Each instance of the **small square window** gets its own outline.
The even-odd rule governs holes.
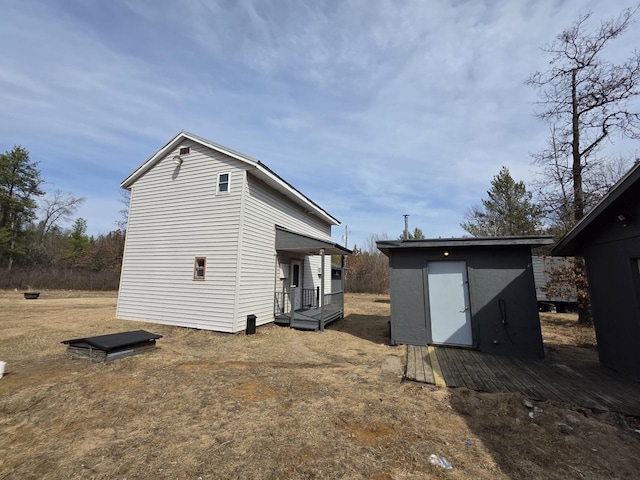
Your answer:
[[[227,193],[229,192],[230,182],[230,174],[228,173],[222,173],[218,175],[218,193]]]
[[[180,147],[179,154],[182,155],[186,155],[190,153],[190,147],[186,146],[188,147]]]
[[[206,257],[196,257],[194,264],[194,280],[205,280],[206,262]]]

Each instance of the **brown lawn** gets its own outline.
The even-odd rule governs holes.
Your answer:
[[[530,478],[637,478],[640,471],[640,426],[636,419],[610,413],[596,413],[547,402],[535,403],[542,410],[532,422],[520,394],[484,394],[461,389],[443,389],[402,381],[405,348],[387,346],[388,296],[348,295],[346,317],[323,332],[302,332],[271,325],[260,327],[253,337],[114,320],[116,293],[43,292],[39,300],[24,300],[19,292],[0,292],[0,359],[8,362],[6,377],[0,379],[0,479],[237,479],[381,479],[464,478],[493,479]],[[164,335],[154,352],[100,364],[68,358],[61,340],[141,328]],[[544,334],[555,346],[575,344],[581,354],[594,355],[589,333],[577,328],[572,316],[544,315]],[[450,471],[428,463],[429,454],[442,455],[454,465]],[[575,427],[570,434],[561,434],[557,423],[566,423],[568,414]]]

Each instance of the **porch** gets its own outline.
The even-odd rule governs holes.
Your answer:
[[[325,326],[344,316],[344,294],[342,291],[325,294],[323,305],[319,305],[320,294],[318,289],[303,289],[302,294],[302,307],[297,309],[292,310],[291,296],[290,291],[276,292],[274,309],[275,307],[274,322],[279,325],[289,326],[293,328],[304,330],[323,330]]]
[[[276,281],[274,291],[274,323],[304,330],[324,330],[325,326],[344,316],[344,256],[353,252],[335,243],[301,234],[276,226]],[[340,256],[341,260],[340,265],[331,265],[331,255]],[[334,277],[333,272],[335,268],[340,274]],[[329,254],[328,263],[326,258]]]

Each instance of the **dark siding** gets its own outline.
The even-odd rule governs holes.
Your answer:
[[[530,250],[529,248],[503,248],[490,250],[479,250],[472,252],[473,264],[470,280],[470,291],[472,302],[473,319],[477,326],[479,349],[484,352],[542,358],[544,356]]]
[[[449,256],[443,257],[443,248],[399,249],[390,249],[391,285],[391,310],[392,342],[424,346],[430,342],[429,309],[426,291],[426,262],[432,260],[466,260],[469,274],[469,287],[475,347],[486,352],[542,358],[544,354],[537,307],[530,250],[528,246],[505,247],[448,248]],[[504,324],[502,311],[506,314]]]
[[[640,378],[640,275],[636,262],[640,255],[640,165],[636,165],[573,230],[563,237],[553,250],[554,254],[585,256],[599,354],[602,363],[609,368]]]
[[[416,345],[427,345],[427,330],[424,295],[423,267],[422,262],[423,255],[417,252],[408,251],[406,252],[393,252],[399,254],[390,256],[391,333],[393,343]]]
[[[640,235],[634,238],[627,238],[595,244],[585,249],[585,256],[599,353],[602,364],[617,371],[640,377],[640,293],[638,265],[636,259],[640,257]]]

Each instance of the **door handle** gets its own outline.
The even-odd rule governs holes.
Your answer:
[[[462,313],[463,313],[471,309],[469,308],[471,307],[465,307],[464,309],[459,312]]]

